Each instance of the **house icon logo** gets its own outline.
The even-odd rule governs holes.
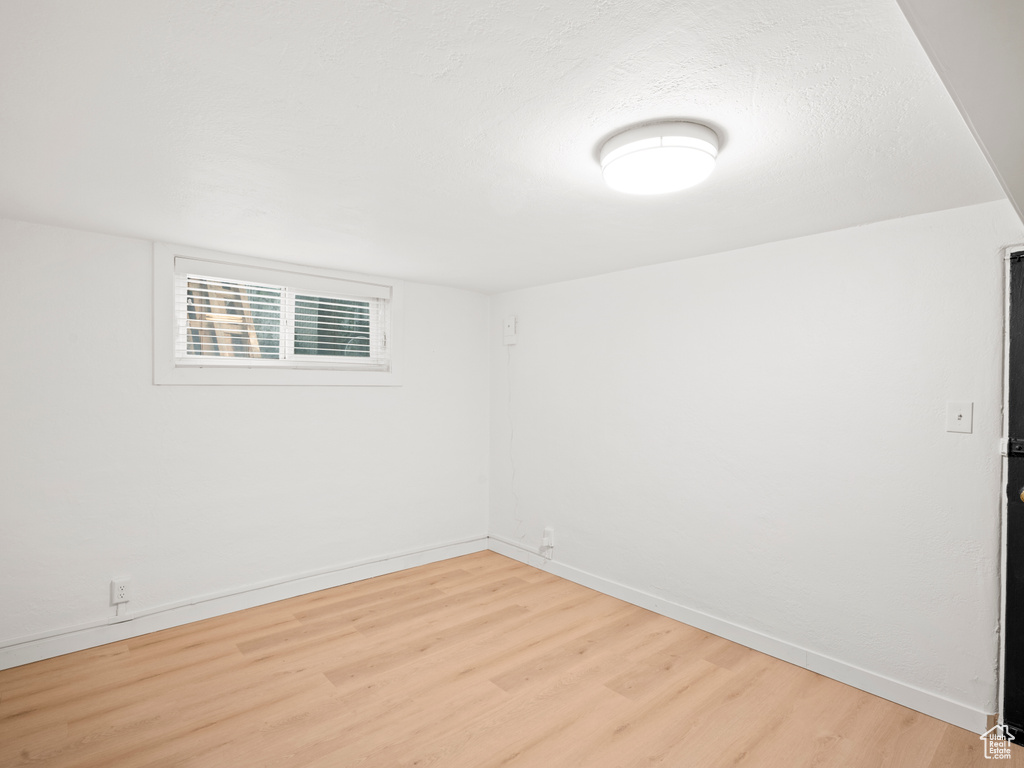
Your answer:
[[[984,757],[987,759],[1011,759],[1010,744],[1015,738],[1003,724],[998,724],[984,733],[980,737],[984,744]]]

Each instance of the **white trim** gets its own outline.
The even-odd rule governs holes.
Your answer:
[[[525,543],[494,534],[489,534],[488,537],[492,545],[496,543],[499,547],[491,546],[491,550],[507,556],[514,557],[525,563],[538,566],[549,563],[549,559],[542,557],[539,548],[529,545]],[[508,546],[514,548],[535,556],[539,559],[537,562],[525,560],[517,555],[510,554],[507,550]]]
[[[284,284],[299,291],[343,297],[372,297],[390,299],[391,295],[389,281],[369,279],[354,280],[351,274],[338,273],[327,276],[323,270],[280,262],[265,261],[257,266],[252,259],[237,256],[212,258],[198,258],[181,254],[182,246],[169,246],[175,251],[174,266],[176,274],[197,274],[239,281],[276,286]]]
[[[989,713],[807,649],[763,633],[541,556],[537,547],[496,535],[481,535],[259,583],[150,608],[135,613],[1,642],[0,647],[0,670],[272,602],[487,549],[544,570],[552,574],[724,638],[981,735],[988,727]]]
[[[210,386],[234,385],[361,386],[401,386],[403,323],[403,282],[392,279],[275,261],[163,243],[153,243],[153,382],[157,385],[187,385]],[[387,327],[387,343],[390,361],[390,370],[324,370],[312,367],[223,365],[177,365],[174,358],[175,339],[174,304],[175,258],[179,256],[203,261],[230,264],[267,270],[300,272],[315,278],[328,278],[379,289],[386,286],[390,296],[388,303],[391,317]]]
[[[552,574],[724,638],[944,721],[979,734],[987,730],[989,714],[967,705],[809,650],[750,628],[702,612],[553,560],[543,559],[535,547],[491,534],[490,550],[544,570]]]
[[[133,613],[0,642],[0,670],[33,662],[265,604],[487,549],[487,536],[480,536],[428,546],[252,584],[154,607]]]

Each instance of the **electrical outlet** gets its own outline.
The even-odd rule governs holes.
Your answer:
[[[514,315],[505,317],[503,324],[503,341],[504,345],[513,345],[517,343],[517,319]]]
[[[547,559],[552,559],[553,555],[554,541],[554,534],[553,527],[545,527],[544,530],[540,550],[540,554]]]
[[[129,602],[131,599],[131,579],[127,578],[116,579],[111,581],[111,605],[117,605]]]

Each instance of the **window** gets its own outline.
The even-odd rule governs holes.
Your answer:
[[[155,249],[155,382],[163,384],[395,384],[395,322],[398,286],[392,281],[308,267],[158,244]]]
[[[388,352],[386,301],[377,297],[346,297],[299,291],[288,286],[231,280],[189,270],[176,273],[175,317],[178,334],[175,355],[176,365],[246,365],[386,370]]]

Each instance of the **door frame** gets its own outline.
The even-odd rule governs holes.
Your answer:
[[[1005,247],[1003,254],[1004,274],[1003,372],[1002,423],[1000,447],[1001,461],[1000,512],[1000,540],[999,544],[1000,570],[997,695],[997,712],[995,718],[990,718],[989,726],[1004,725],[1006,686],[1006,636],[1008,565],[1008,534],[1010,479],[1009,465],[1010,413],[1010,377],[1011,323],[1013,304],[1012,266],[1016,256],[1024,271],[1024,244]],[[1017,311],[1023,315],[1018,322],[1024,326],[1024,301]],[[1024,657],[1016,661],[1024,666]]]

